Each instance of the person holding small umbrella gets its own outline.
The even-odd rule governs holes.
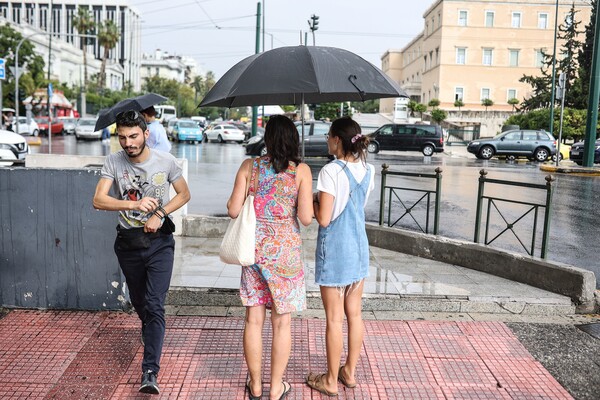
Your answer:
[[[368,139],[362,135],[360,126],[349,117],[342,117],[332,123],[328,136],[329,153],[335,156],[336,160],[324,166],[319,175],[317,185],[318,192],[314,194],[314,213],[319,226],[315,259],[315,281],[319,285],[326,316],[326,338],[327,372],[322,374],[309,373],[305,382],[312,388],[328,396],[337,396],[338,381],[348,388],[354,388],[356,384],[355,374],[364,335],[361,304],[364,282],[369,273],[369,246],[366,233],[364,208],[370,192],[374,189],[374,167],[366,162]],[[348,326],[348,350],[345,363],[340,366],[340,360],[344,343],[342,326],[345,314]]]
[[[116,114],[116,126],[119,142],[123,150],[107,156],[101,171],[101,177],[97,185],[92,205],[98,210],[119,211],[119,221],[114,248],[128,287],[132,304],[142,323],[141,331],[144,348],[140,393],[160,394],[157,379],[160,368],[160,360],[165,331],[165,300],[169,287],[173,267],[175,242],[172,235],[174,226],[168,215],[187,203],[191,198],[189,188],[175,157],[168,153],[154,150],[147,146],[148,131],[144,117],[133,109]],[[169,191],[171,184],[177,194],[169,200]],[[110,196],[111,187],[116,196]]]

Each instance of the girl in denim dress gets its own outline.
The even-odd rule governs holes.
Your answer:
[[[319,286],[326,315],[326,330],[327,372],[322,374],[310,373],[305,381],[310,387],[328,396],[337,396],[338,388],[338,380],[349,389],[356,386],[355,374],[364,334],[364,329],[361,312],[361,300],[363,291],[364,279],[369,273],[369,247],[366,234],[364,209],[369,193],[374,189],[374,167],[366,162],[366,152],[368,139],[361,134],[360,126],[348,116],[335,120],[331,126],[328,137],[329,153],[337,158],[320,171],[313,205],[316,219],[319,224],[315,262],[316,282]],[[344,364],[340,365],[340,359],[343,348],[343,327],[344,313],[348,324],[348,346],[347,357]]]

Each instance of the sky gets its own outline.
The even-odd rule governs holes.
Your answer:
[[[304,32],[308,32],[308,44],[313,45],[312,36],[307,22],[313,14],[319,16],[318,28],[315,32],[316,45],[342,48],[356,53],[381,69],[381,57],[388,49],[401,49],[424,29],[423,12],[433,4],[433,0],[261,0],[264,6],[265,32],[265,50],[278,47],[299,45],[304,38]],[[257,0],[132,0],[128,3],[139,11],[142,22],[142,52],[153,53],[156,49],[183,56],[190,56],[196,60],[200,74],[212,71],[218,79],[231,67],[246,57],[255,53]]]

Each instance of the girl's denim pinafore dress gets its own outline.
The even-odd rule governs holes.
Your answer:
[[[342,161],[336,160],[346,174],[350,184],[350,195],[346,206],[340,215],[324,228],[319,225],[315,263],[315,283],[321,286],[344,287],[359,281],[363,279],[369,275],[369,250],[366,232],[364,207],[371,176],[368,164],[367,173],[359,184]]]

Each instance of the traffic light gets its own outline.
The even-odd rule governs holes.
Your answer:
[[[319,16],[312,14],[314,15],[311,15],[312,24],[309,20],[309,24],[310,30],[314,32],[314,31],[318,30],[318,24]]]
[[[351,114],[351,109],[350,102],[345,102],[343,105],[343,115],[346,116],[350,116]]]

